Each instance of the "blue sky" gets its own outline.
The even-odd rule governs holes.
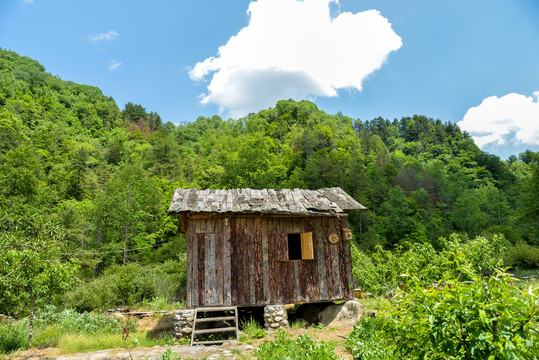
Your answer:
[[[237,117],[272,106],[278,98],[310,99],[328,113],[341,112],[356,119],[367,120],[380,116],[391,119],[420,114],[457,123],[472,134],[480,147],[504,159],[526,149],[539,151],[539,0],[445,0],[339,0],[267,0],[135,1],[2,0],[0,4],[0,47],[34,58],[44,65],[47,71],[64,79],[99,87],[107,95],[113,97],[121,108],[129,101],[143,105],[147,110],[159,113],[165,121],[177,123],[193,121],[199,116]]]

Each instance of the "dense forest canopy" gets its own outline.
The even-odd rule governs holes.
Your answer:
[[[527,151],[504,161],[479,149],[471,137],[454,124],[418,115],[391,120],[380,118],[365,121],[340,114],[329,115],[309,101],[281,100],[274,107],[237,119],[223,120],[218,116],[198,118],[190,123],[178,125],[163,121],[157,113],[147,111],[142,105],[127,103],[121,111],[112,97],[104,96],[100,89],[63,80],[47,73],[38,62],[10,51],[0,51],[0,313],[24,314],[29,300],[52,302],[55,295],[74,288],[63,299],[79,309],[90,309],[94,306],[133,302],[154,296],[163,296],[173,300],[181,299],[184,289],[185,237],[178,235],[176,220],[166,215],[173,190],[178,187],[221,188],[316,188],[340,186],[371,211],[350,216],[356,244],[367,253],[380,245],[388,250],[427,242],[438,248],[440,239],[456,232],[466,236],[503,234],[508,246],[507,264],[525,267],[539,267],[539,153]],[[99,299],[90,297],[92,286],[105,287],[110,292]],[[136,276],[142,269],[153,271],[153,281]],[[75,287],[81,283],[86,285],[86,292]],[[156,275],[164,285],[155,284]]]

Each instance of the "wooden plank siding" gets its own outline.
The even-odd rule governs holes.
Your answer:
[[[188,221],[187,307],[195,307],[228,305],[245,306],[341,300],[350,299],[352,294],[350,286],[352,282],[350,243],[343,241],[341,228],[349,224],[336,217],[320,216],[235,216],[191,217]],[[312,233],[313,260],[288,260],[288,237],[290,233],[296,234]],[[331,233],[338,234],[340,241],[333,246],[328,240]]]

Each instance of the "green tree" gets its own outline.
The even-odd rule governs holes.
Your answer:
[[[484,200],[476,190],[469,190],[458,197],[455,203],[455,208],[452,215],[453,221],[457,229],[464,231],[470,236],[475,236],[484,225],[486,220],[486,215],[481,211],[481,207]]]
[[[29,333],[29,347],[32,347],[33,329],[33,323],[36,304],[53,299],[55,295],[70,288],[76,281],[75,273],[77,268],[75,264],[61,252],[61,246],[64,234],[58,225],[41,216],[14,217],[3,212],[0,221],[0,253],[0,290],[2,302],[5,306],[11,303],[13,299],[27,301],[30,310]],[[10,313],[13,309],[5,308],[0,311]]]

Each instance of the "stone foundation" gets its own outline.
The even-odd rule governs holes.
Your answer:
[[[176,338],[180,338],[184,337],[191,336],[193,325],[194,318],[195,314],[195,309],[180,309],[175,312],[174,319],[174,330]]]
[[[264,307],[264,318],[265,328],[268,330],[275,330],[288,325],[288,317],[285,305],[268,305]]]

